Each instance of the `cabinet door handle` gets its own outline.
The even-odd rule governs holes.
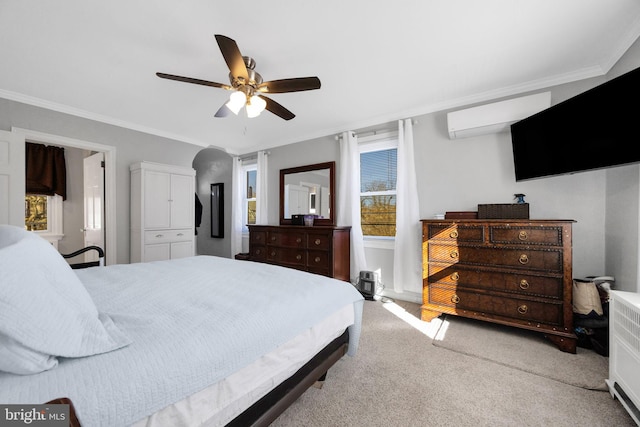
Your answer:
[[[519,285],[520,289],[525,290],[527,290],[530,286],[527,280],[523,279],[522,278]]]
[[[529,261],[528,256],[525,254],[521,254],[519,258],[519,262],[524,265],[526,265]]]
[[[523,305],[518,306],[517,310],[518,312],[519,313],[523,315],[527,313],[528,309],[527,305],[523,304]]]

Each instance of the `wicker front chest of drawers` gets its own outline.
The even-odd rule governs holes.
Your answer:
[[[562,351],[575,353],[577,340],[573,330],[572,287],[572,220],[423,220],[423,304],[420,311],[423,320],[429,321],[443,313],[467,317],[541,332]]]
[[[323,226],[306,227],[302,226],[289,226],[249,225],[249,260],[274,264],[306,271],[331,277],[346,281],[350,281],[350,233],[351,227]]]

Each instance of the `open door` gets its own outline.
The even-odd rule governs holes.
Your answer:
[[[83,159],[84,165],[84,226],[83,230],[84,234],[84,246],[97,246],[106,251],[104,233],[104,202],[105,198],[104,169],[104,153],[100,152]],[[85,262],[98,261],[98,256],[96,251],[89,251],[85,253]]]
[[[24,141],[11,132],[4,131],[0,131],[0,224],[7,224],[24,227],[25,169],[25,148]]]

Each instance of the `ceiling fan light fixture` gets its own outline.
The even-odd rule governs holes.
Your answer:
[[[253,118],[258,116],[264,110],[266,106],[266,101],[262,98],[254,94],[249,100],[246,105],[246,110],[248,118]]]
[[[234,91],[230,96],[230,98],[226,105],[233,113],[237,115],[240,110],[246,103],[246,96],[243,92],[239,91]]]

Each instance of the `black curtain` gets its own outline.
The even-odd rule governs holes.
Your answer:
[[[66,165],[63,148],[26,142],[26,194],[60,195],[66,201]]]

